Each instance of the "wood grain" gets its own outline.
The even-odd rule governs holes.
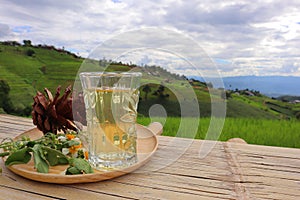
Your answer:
[[[217,142],[214,147],[205,158],[200,159],[199,152],[203,144],[212,141],[194,140],[162,136],[158,136],[158,149],[147,164],[132,173],[109,180],[93,183],[86,183],[67,185],[61,185],[37,182],[26,179],[12,173],[4,167],[2,160],[0,163],[3,168],[3,172],[0,181],[1,197],[12,197],[15,199],[22,199],[26,193],[33,199],[139,199],[292,199],[290,200],[300,199],[300,149],[284,148],[245,144],[224,142]],[[0,130],[5,130],[0,132],[0,137],[15,136],[33,127],[31,119],[27,119],[6,115],[0,115]],[[14,190],[16,195],[12,194]]]

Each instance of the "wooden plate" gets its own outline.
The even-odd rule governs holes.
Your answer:
[[[162,127],[160,123],[155,122],[146,127],[140,125],[136,125],[137,129],[137,146],[138,162],[130,167],[119,170],[109,171],[102,171],[94,170],[94,173],[90,174],[76,175],[65,175],[64,172],[69,165],[62,165],[51,167],[49,169],[49,173],[38,173],[34,167],[33,158],[29,163],[25,164],[19,164],[10,166],[7,168],[14,173],[29,179],[42,182],[62,184],[83,183],[100,181],[114,178],[131,172],[137,169],[145,164],[149,160],[156,150],[158,146],[158,142],[156,136],[157,134],[161,134],[162,130]],[[30,137],[32,139],[37,139],[42,136],[42,132],[35,128],[25,132],[14,139],[18,139],[25,135]]]

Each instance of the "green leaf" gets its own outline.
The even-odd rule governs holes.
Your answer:
[[[73,158],[71,159],[70,160],[70,166],[67,170],[66,173],[67,175],[72,174],[84,174],[93,173],[93,170],[89,163],[85,159],[79,158]],[[75,168],[77,169],[74,169]]]
[[[32,147],[37,143],[34,141],[28,141],[27,145],[28,147]]]
[[[75,140],[70,140],[63,143],[64,148],[65,147],[70,147],[76,145],[80,145],[80,142],[79,142]]]
[[[7,166],[10,166],[16,164],[25,164],[29,162],[31,158],[31,153],[30,155],[29,150],[28,148],[25,148],[18,150],[14,152],[9,156],[5,162],[6,167]]]
[[[38,148],[39,154],[41,158],[42,159],[46,161],[47,160],[45,156],[45,155],[48,153],[43,151],[42,146]]]
[[[44,161],[40,161],[36,162],[37,164],[35,166],[35,167],[37,170],[37,172],[42,173],[48,173],[49,171],[49,165]]]
[[[69,163],[69,161],[67,157],[60,157],[58,160],[58,165],[70,164]]]
[[[63,145],[61,144],[56,144],[56,149],[59,151],[61,151],[63,147]]]
[[[57,150],[44,146],[42,146],[43,153],[44,152],[46,152],[45,157],[45,159],[49,162],[50,166],[60,165],[67,164],[69,163],[68,158],[61,152]]]
[[[81,172],[75,167],[74,167],[71,166],[67,168],[66,175],[70,175],[81,174]]]
[[[35,168],[36,168],[38,172],[43,173],[48,173],[49,169],[49,166],[45,159],[44,160],[45,156],[40,154],[42,153],[41,145],[39,144],[35,144],[33,148],[32,149],[34,158],[34,162]]]
[[[0,157],[8,156],[10,153],[8,152],[2,152],[1,154],[0,152]]]

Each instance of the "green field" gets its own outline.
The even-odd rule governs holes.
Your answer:
[[[62,87],[66,87],[67,85],[72,84],[78,69],[82,61],[82,59],[71,56],[70,55],[52,50],[34,47],[16,46],[0,45],[0,79],[5,80],[9,85],[11,89],[10,92],[10,98],[14,106],[18,110],[31,106],[33,98],[37,90],[42,91],[46,87],[53,91],[58,85],[62,85]],[[28,50],[32,50],[36,53],[32,56],[27,56],[26,53]]]
[[[140,99],[138,109],[139,115],[138,122],[147,125],[150,121],[149,114],[149,110],[153,105],[158,104],[164,108],[168,117],[164,126],[164,135],[202,139],[209,139],[206,135],[210,121],[212,100],[209,91],[218,93],[224,91],[213,87],[209,89],[207,84],[196,80],[187,80],[182,76],[170,73],[160,66],[145,66],[141,67],[115,61],[111,63],[105,60],[85,60],[69,52],[46,45],[42,46],[20,45],[8,45],[0,42],[0,113],[5,113],[30,117],[32,107],[33,99],[37,91],[42,91],[46,87],[54,93],[57,86],[61,85],[63,91],[66,86],[74,84],[75,77],[83,61],[87,66],[96,67],[102,69],[109,64],[109,71],[127,71],[135,68],[143,72],[142,86],[140,89]],[[246,95],[244,91],[226,91],[224,98],[217,100],[222,103],[226,103],[226,118],[222,133],[218,139],[224,141],[234,137],[239,137],[252,144],[258,144],[300,148],[300,104],[292,104],[287,101],[272,99],[259,93],[252,96]],[[178,99],[179,97],[188,106],[192,99],[187,99],[185,95],[177,96],[176,91],[186,91],[191,88],[195,95],[195,101],[198,105],[200,110],[200,122],[198,127],[198,118],[184,118],[180,131],[178,130],[180,122],[181,109]],[[195,109],[187,107],[185,111],[190,114],[189,117],[195,116]],[[146,83],[150,88],[147,94],[144,89]],[[157,92],[163,84],[163,92]],[[156,117],[154,121],[160,121],[164,119]],[[216,132],[216,126],[211,126],[212,130]],[[34,52],[34,54],[28,54],[28,52]]]
[[[226,118],[225,121],[224,126],[220,135],[218,138],[219,141],[226,141],[231,138],[241,138],[245,140],[248,144],[255,144],[273,146],[300,148],[300,122],[296,120],[273,120],[265,119],[243,118]],[[181,122],[181,118],[175,117],[167,117],[166,119],[160,118],[153,118],[152,121],[156,121],[161,122],[164,126],[163,135],[168,136],[185,137],[199,139],[205,139],[207,136],[207,131],[210,124],[210,118],[200,118],[197,132],[187,132],[190,130],[183,130],[183,132],[178,131],[180,122],[187,127],[195,126],[196,119],[188,118]],[[151,118],[139,117],[137,122],[144,125],[148,125],[151,121]]]

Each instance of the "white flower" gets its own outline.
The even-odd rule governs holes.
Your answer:
[[[65,156],[66,155],[69,153],[69,149],[67,148],[62,148],[62,152]]]
[[[80,142],[80,138],[77,137],[72,140],[74,140],[78,142]]]
[[[64,142],[66,141],[66,137],[64,136],[59,136],[58,139],[59,141]]]

